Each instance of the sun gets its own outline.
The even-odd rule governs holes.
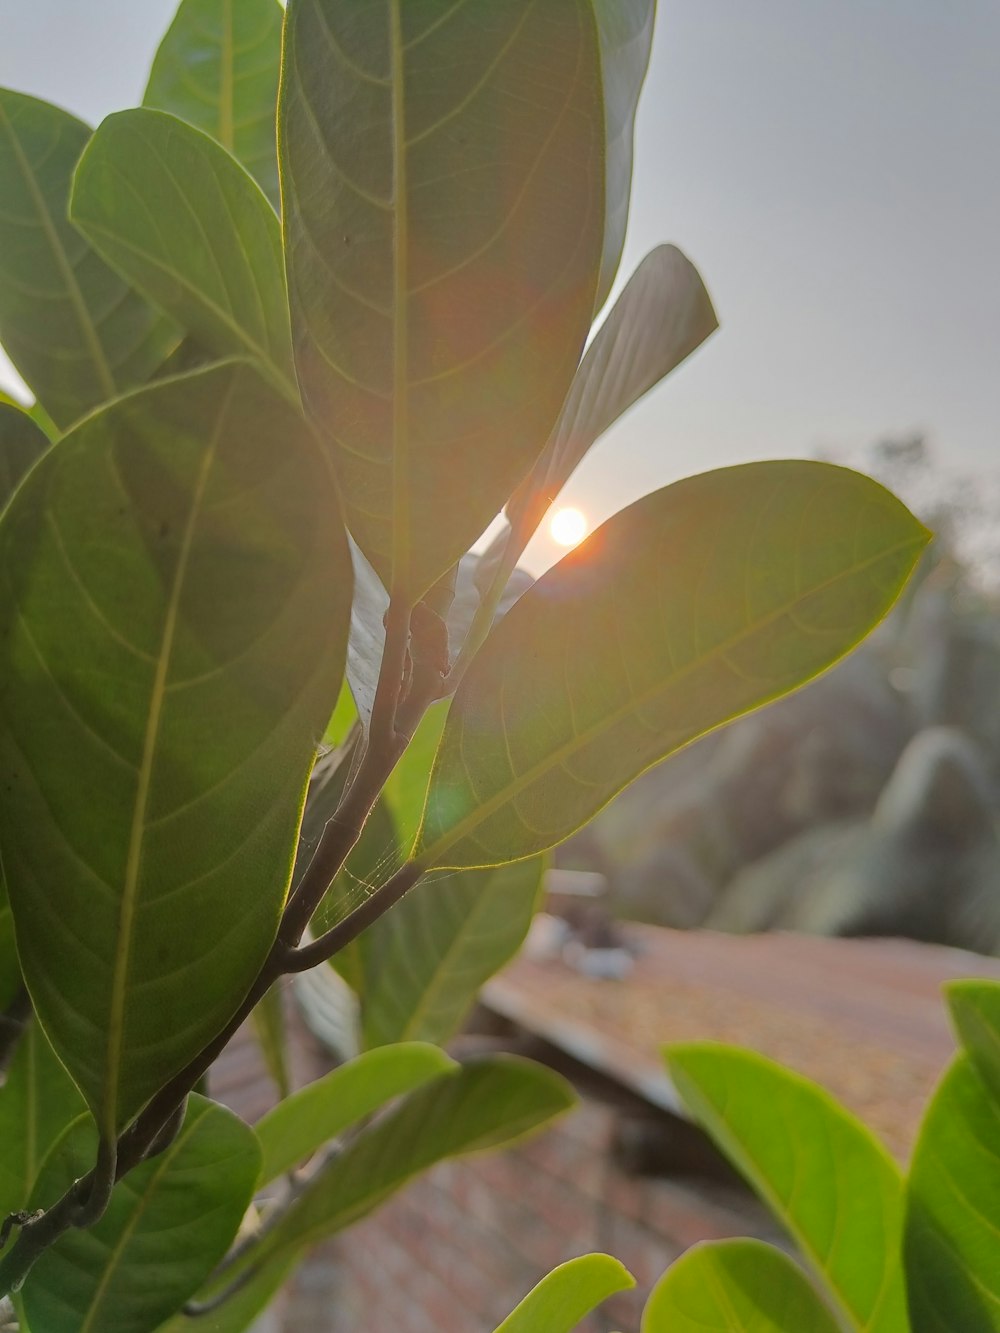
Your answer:
[[[585,516],[579,509],[567,507],[556,510],[551,517],[549,527],[551,537],[556,544],[568,548],[574,547],[580,543],[587,534],[589,525]]]

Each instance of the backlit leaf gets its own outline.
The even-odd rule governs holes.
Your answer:
[[[796,1264],[779,1250],[755,1240],[733,1240],[695,1246],[677,1259],[654,1289],[645,1308],[640,1333],[840,1333],[840,1327]]]
[[[611,1295],[634,1286],[634,1280],[621,1263],[608,1255],[595,1253],[581,1256],[562,1264],[546,1276],[524,1299],[498,1328],[495,1333],[572,1333],[582,1319]]]
[[[179,340],[176,328],[105,263],[67,218],[73,173],[92,132],[85,124],[53,105],[15,92],[0,90],[0,305],[0,342],[47,412],[60,428],[66,428],[90,409],[148,380]]]
[[[908,1329],[901,1261],[903,1190],[900,1172],[873,1135],[819,1086],[749,1051],[708,1043],[668,1047],[667,1060],[670,1076],[689,1110],[784,1226],[825,1285],[847,1326],[858,1333],[905,1333]]]
[[[392,1099],[404,1095],[456,1068],[454,1062],[437,1047],[420,1042],[410,1042],[365,1052],[315,1081],[275,1107],[258,1123],[256,1130],[264,1155],[258,1184],[264,1185],[301,1163],[352,1126],[379,1110]]]
[[[997,1261],[1000,1214],[1000,1107],[969,1056],[961,1056],[952,1064],[926,1111],[908,1177],[905,1256],[912,1333],[996,1333],[1000,1328],[1000,1266]]]
[[[256,974],[272,942],[291,870],[303,794],[317,745],[339,689],[350,600],[350,565],[329,472],[302,421],[245,365],[229,364],[150,387],[93,415],[49,451],[18,491],[0,526],[0,760],[5,798],[0,808],[0,844],[25,978],[46,1031],[108,1134],[121,1125],[222,1026]]]
[[[415,1176],[445,1158],[507,1145],[571,1107],[574,1095],[563,1079],[538,1064],[507,1055],[472,1062],[418,1090],[354,1141],[310,1182],[284,1215],[261,1241],[261,1258],[304,1248],[361,1219]]]
[[[586,351],[552,435],[531,474],[505,508],[515,532],[515,558],[537,527],[544,514],[593,444],[633,405],[680,364],[717,328],[717,320],[708,294],[695,268],[677,248],[664,244],[643,259]]]
[[[154,60],[143,105],[172,113],[214,137],[247,168],[277,210],[279,201],[275,127],[283,11],[277,0],[182,0]]]
[[[159,1155],[135,1168],[115,1187],[106,1213],[88,1230],[71,1229],[38,1260],[24,1287],[23,1300],[30,1326],[48,1333],[150,1333],[198,1288],[228,1249],[251,1200],[261,1155],[252,1131],[228,1109],[192,1094],[181,1129],[172,1144]],[[92,1164],[96,1138],[87,1122],[66,1141],[66,1152],[54,1151],[45,1164],[36,1190],[35,1203],[49,1204]]]
[[[455,867],[494,864],[535,854],[564,840],[641,772],[698,736],[800,685],[848,652],[888,612],[929,536],[901,503],[871,479],[827,464],[791,461],[744,465],[697,476],[649,495],[615,516],[525,592],[475,656],[452,705],[431,783],[417,854],[428,864]]]
[[[244,355],[254,359],[279,390],[297,405],[279,222],[262,192],[238,162],[208,135],[163,112],[135,108],[108,117],[95,132],[80,161],[71,201],[71,218],[109,263],[164,309],[205,348],[219,356]]]
[[[11,404],[0,402],[0,513],[24,475],[48,447],[49,441],[40,428],[26,412]]]
[[[1000,984],[979,979],[962,979],[948,983],[945,989],[951,1016],[963,1046],[996,1101],[1000,1106]]]
[[[285,236],[296,362],[305,400],[319,427],[328,433],[343,486],[349,528],[386,587],[417,600],[453,565],[491,521],[544,444],[562,404],[590,326],[603,242],[605,137],[597,31],[591,0],[492,0],[489,6],[401,0],[289,0],[279,117]]]
[[[592,0],[599,31],[606,127],[606,209],[602,263],[596,308],[603,306],[609,294],[620,264],[628,220],[632,180],[634,125],[638,101],[650,59],[657,0]]]
[[[512,957],[521,946],[542,897],[544,858],[539,857],[513,865],[428,876],[365,933],[367,948],[362,1010],[364,1042],[368,1047],[407,1039],[444,1043],[460,1029],[482,985]]]

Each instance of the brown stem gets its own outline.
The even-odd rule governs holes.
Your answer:
[[[316,940],[291,952],[285,959],[285,970],[289,973],[300,973],[328,960],[352,942],[369,926],[399,901],[417,882],[424,872],[424,866],[410,860],[354,911]]]

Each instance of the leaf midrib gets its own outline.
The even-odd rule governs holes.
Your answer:
[[[100,1310],[100,1305],[123,1258],[127,1247],[156,1193],[156,1188],[166,1171],[199,1126],[206,1112],[202,1112],[191,1117],[191,1123],[183,1129],[174,1141],[161,1155],[156,1169],[140,1195],[136,1199],[128,1220],[115,1244],[109,1248],[106,1266],[92,1297],[79,1333],[91,1333],[95,1328],[93,1321]]]
[[[187,291],[209,310],[230,332],[265,373],[272,384],[290,404],[300,411],[300,399],[293,383],[278,364],[270,347],[265,347],[249,335],[243,325],[237,322],[235,315],[221,306],[202,288],[196,286],[179,271],[127,237],[97,222],[80,218],[81,222],[89,231],[101,236],[142,260]],[[264,300],[258,287],[256,293],[259,304]],[[240,355],[238,351],[228,355]]]
[[[483,893],[477,899],[472,910],[459,924],[458,930],[454,932],[438,966],[428,980],[422,995],[415,1006],[397,1041],[416,1040],[415,1034],[432,1004],[432,1000],[438,996],[446,976],[451,973],[453,958],[474,924],[478,921],[484,910],[484,906],[490,898],[489,893]],[[433,891],[432,883],[422,886],[425,893]]]
[[[111,369],[82,294],[75,273],[57,233],[46,201],[38,186],[34,173],[4,107],[0,103],[0,121],[6,133],[36,209],[39,221],[64,282],[65,288],[98,375],[105,399],[116,397],[117,387]]]
[[[106,1083],[100,1118],[102,1134],[110,1140],[116,1133],[128,978],[149,800],[167,683],[178,622],[180,602],[206,487],[237,380],[233,374],[221,398],[212,437],[201,461],[171,588],[153,682],[131,825],[117,935],[115,964],[109,1012]]]
[[[393,184],[394,202],[393,225],[394,255],[393,293],[393,527],[391,566],[391,592],[397,596],[409,582],[410,574],[408,556],[410,544],[408,496],[409,472],[409,424],[408,401],[409,359],[408,328],[409,324],[408,211],[407,154],[405,111],[404,49],[400,0],[390,0],[390,71],[392,86]]]
[[[486,802],[478,804],[473,812],[430,846],[420,849],[414,860],[429,866],[439,865],[438,858],[537,780],[652,701],[659,695],[709,664],[726,656],[765,628],[792,612],[799,603],[906,551],[919,549],[924,543],[921,537],[907,539],[797,594],[757,620],[753,624],[672,673],[638,696],[630,695],[629,700],[581,733],[575,733],[571,740],[547,752],[544,758],[532,765]],[[426,820],[436,774],[432,774],[421,830]]]
[[[838,1311],[849,1323],[854,1333],[869,1333],[876,1325],[887,1288],[886,1277],[891,1274],[888,1254],[883,1259],[880,1287],[868,1318],[864,1318],[849,1302],[846,1293],[835,1285],[826,1260],[800,1226],[787,1201],[777,1191],[742,1137],[735,1132],[710,1096],[698,1087],[703,1117],[714,1121],[713,1137],[730,1145],[727,1156],[739,1158],[747,1165],[743,1173],[754,1175],[753,1186],[784,1226],[803,1253],[807,1257],[835,1303]],[[871,1146],[874,1154],[878,1152],[878,1143],[872,1138]],[[843,1221],[838,1217],[838,1227]]]

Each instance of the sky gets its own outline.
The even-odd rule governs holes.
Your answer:
[[[563,499],[597,521],[641,495],[686,474],[751,459],[853,451],[883,436],[925,431],[944,466],[968,473],[995,469],[1000,459],[1000,4],[987,0],[660,0],[656,41],[639,117],[633,203],[622,277],[659,241],[674,241],[697,263],[715,302],[723,327],[699,352],[604,438],[568,486]],[[0,0],[0,83],[55,101],[91,121],[139,100],[152,52],[174,9],[172,0]],[[543,540],[534,550],[534,563],[547,563],[557,552]]]

